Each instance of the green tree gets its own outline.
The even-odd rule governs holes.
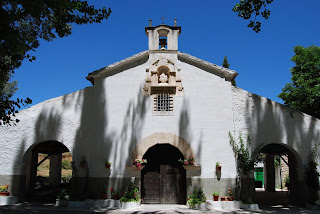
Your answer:
[[[229,68],[230,64],[228,63],[227,56],[225,56],[223,62],[222,66],[225,68]],[[234,78],[231,82],[233,86],[236,86],[236,82]]]
[[[238,16],[246,20],[250,21],[248,25],[253,30],[257,33],[260,31],[261,26],[261,22],[255,20],[261,16],[265,19],[268,19],[270,15],[270,10],[267,9],[267,5],[272,3],[274,1],[272,0],[240,0],[240,2],[235,5],[233,9],[234,12],[238,13]]]
[[[320,47],[313,45],[305,48],[301,46],[297,46],[293,48],[295,55],[291,59],[296,65],[290,69],[292,76],[292,82],[285,85],[278,97],[284,100],[284,104],[291,108],[296,109],[316,117],[320,119]]]
[[[14,117],[17,112],[17,110],[15,110],[15,106],[19,107],[20,109],[20,105],[25,105],[29,103],[30,102],[31,104],[31,100],[28,99],[24,100],[19,99],[15,100],[10,100],[10,99],[16,91],[18,89],[17,85],[18,81],[10,81],[12,82],[7,81],[9,82],[4,82],[2,86],[3,86],[0,96],[0,116],[1,114],[0,122],[0,126],[3,122],[3,124],[9,123],[11,120],[12,122],[11,117],[12,115]],[[10,72],[7,77],[9,81],[12,75]],[[18,118],[17,120],[16,118],[15,122],[19,122]]]
[[[225,56],[223,62],[222,66],[225,68],[229,68],[230,64],[228,63],[227,56]]]
[[[112,10],[104,8],[98,9],[91,5],[86,1],[80,0],[52,0],[48,1],[44,0],[2,0],[0,3],[0,124],[8,124],[12,121],[11,117],[16,112],[16,108],[20,108],[20,103],[27,104],[32,103],[28,97],[26,100],[18,99],[16,101],[10,99],[13,94],[6,94],[5,89],[14,70],[20,67],[23,60],[27,59],[32,62],[36,58],[29,53],[37,49],[40,44],[39,40],[51,41],[58,36],[64,37],[72,34],[72,24],[78,24],[99,23],[103,20],[108,18]]]

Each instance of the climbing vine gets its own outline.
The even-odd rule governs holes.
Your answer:
[[[254,180],[250,177],[250,173],[254,168],[254,163],[261,161],[263,157],[259,154],[255,155],[252,153],[251,146],[251,140],[248,134],[246,138],[246,143],[241,134],[239,136],[239,140],[238,144],[230,132],[229,133],[229,141],[234,153],[236,160],[236,165],[238,173],[237,185],[236,192],[237,198],[240,198],[243,202],[248,203],[253,203],[255,193],[254,186]]]
[[[236,162],[238,171],[239,173],[244,175],[248,175],[250,171],[254,169],[254,164],[255,160],[252,156],[251,149],[251,140],[249,135],[247,135],[246,141],[246,145],[240,133],[239,139],[239,143],[237,143],[231,133],[229,132],[230,145],[231,145],[236,158]]]

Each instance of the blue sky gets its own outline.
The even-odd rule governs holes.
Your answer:
[[[34,54],[38,59],[33,62],[24,61],[21,67],[15,71],[14,79],[19,81],[19,89],[14,97],[24,98],[31,97],[34,105],[45,100],[73,92],[92,85],[89,81],[85,79],[88,73],[148,49],[148,41],[144,28],[148,26],[149,19],[152,19],[152,25],[156,26],[162,23],[161,17],[166,16],[165,24],[172,25],[175,17],[182,30],[179,40],[179,51],[184,52],[221,66],[225,55],[230,63],[230,69],[236,70],[239,74],[236,80],[237,86],[248,91],[278,102],[283,103],[277,96],[286,83],[290,82],[291,75],[289,69],[295,65],[289,59],[294,55],[293,47],[297,45],[307,46],[314,45],[320,46],[320,14],[318,10],[320,6],[320,0],[275,0],[269,7],[271,14],[270,18],[262,23],[262,30],[258,34],[246,27],[248,22],[238,17],[232,10],[233,6],[241,0],[208,0],[204,1],[176,0],[149,1],[145,0],[132,1],[126,0],[89,0],[93,5],[110,7],[113,11],[110,18],[99,24],[73,26],[73,34],[68,37],[55,39],[51,42],[42,41],[40,46]]]

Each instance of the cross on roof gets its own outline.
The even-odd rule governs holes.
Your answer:
[[[159,19],[162,19],[162,24],[164,24],[164,20],[166,19],[168,19],[163,16],[163,17]]]

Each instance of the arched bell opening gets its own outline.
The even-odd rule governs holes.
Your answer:
[[[141,173],[141,191],[143,203],[174,204],[185,204],[186,194],[186,172],[182,165],[178,160],[184,158],[183,154],[181,153],[179,149],[169,144],[156,144],[148,149],[146,153],[143,155],[143,159],[147,159],[147,163]]]
[[[260,157],[261,161],[255,166],[255,170],[254,174],[255,180],[256,198],[258,203],[267,205],[282,204],[289,204],[300,200],[298,194],[300,190],[298,178],[298,163],[301,162],[300,157],[294,150],[290,148],[286,145],[278,144],[268,144],[261,149],[258,153]]]
[[[165,50],[167,49],[168,39],[168,35],[169,31],[166,29],[160,29],[158,30],[159,46],[159,50]]]

